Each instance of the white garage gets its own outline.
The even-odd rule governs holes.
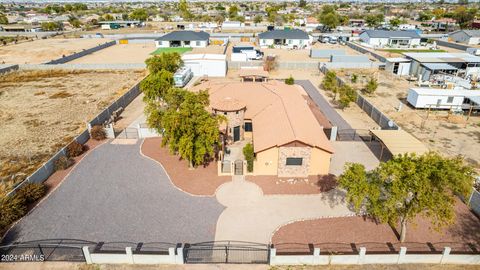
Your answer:
[[[227,72],[227,66],[226,55],[222,54],[186,54],[181,57],[185,66],[189,67],[195,76],[223,77],[225,77]]]

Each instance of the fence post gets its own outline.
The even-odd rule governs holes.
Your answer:
[[[89,247],[87,246],[83,246],[82,249],[85,260],[87,264],[91,264],[93,263],[91,257],[89,250]]]
[[[337,135],[338,127],[336,126],[332,126],[330,134],[330,141],[336,141],[337,137]]]
[[[364,247],[360,247],[359,256],[358,264],[363,264],[365,260],[366,252],[366,248]]]
[[[269,253],[270,257],[269,259],[270,265],[274,265],[275,263],[276,252],[276,248],[270,248],[270,252]]]
[[[179,246],[181,247],[177,247],[177,253],[175,263],[178,264],[182,264],[186,263],[184,261],[184,252],[183,247]]]
[[[126,252],[126,255],[130,264],[134,264],[133,253],[132,254],[132,249],[131,247],[127,247],[125,248]]]
[[[448,258],[449,254],[450,256],[451,248],[449,247],[445,247],[443,252],[442,255],[440,262],[440,264],[445,264],[445,259]]]
[[[403,261],[405,257],[407,249],[406,247],[401,247],[400,250],[398,259],[397,264],[399,264],[403,263]]]
[[[313,264],[318,264],[320,261],[320,248],[314,248],[313,255]]]
[[[168,248],[168,252],[170,259],[170,263],[175,264],[176,262],[175,248],[173,246],[172,248]]]

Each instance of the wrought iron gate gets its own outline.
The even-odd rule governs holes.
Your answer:
[[[219,264],[223,263],[230,264],[269,264],[269,254],[270,250],[268,245],[248,242],[228,241],[220,241],[218,242],[208,242],[192,244],[185,244],[184,249],[184,261],[188,264]]]

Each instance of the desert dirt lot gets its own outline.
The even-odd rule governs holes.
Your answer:
[[[472,116],[468,121],[466,116],[448,115],[447,111],[433,111],[427,116],[427,110],[415,109],[407,104],[406,100],[407,92],[410,87],[415,87],[414,83],[410,83],[405,79],[392,75],[385,71],[363,70],[337,70],[337,75],[340,75],[345,81],[350,82],[350,75],[355,74],[360,75],[357,83],[352,85],[360,89],[371,76],[375,76],[380,84],[374,95],[367,97],[367,99],[404,129],[411,133],[425,144],[431,150],[435,150],[450,156],[462,155],[470,163],[480,169],[480,157],[478,154],[480,150],[480,116]],[[396,110],[402,102],[402,107],[400,111]]]
[[[0,47],[0,63],[4,62],[7,64],[41,64],[57,58],[97,46],[112,40],[106,39],[85,39],[79,38],[73,39],[51,38],[49,39],[40,39],[29,42],[13,45],[4,46]]]
[[[150,57],[152,52],[156,50],[155,45],[152,41],[148,43],[136,44],[118,44],[101,50],[96,52],[74,60],[68,63],[78,64],[76,63],[85,64],[99,64],[130,63],[144,63],[146,59]]]
[[[22,71],[10,73],[1,77],[0,86],[0,143],[0,179],[5,178],[9,184],[20,181],[35,170],[55,152],[63,147],[82,131],[86,128],[86,123],[105,108],[115,99],[128,90],[145,75],[143,71],[75,71],[50,70],[46,71]]]

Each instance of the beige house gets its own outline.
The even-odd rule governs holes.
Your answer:
[[[227,145],[245,140],[251,140],[254,146],[255,158],[253,175],[277,175],[281,177],[305,177],[309,175],[328,174],[333,149],[322,128],[307,104],[300,86],[294,85],[288,85],[278,81],[270,81],[268,82],[244,82],[222,83],[208,82],[197,86],[192,90],[208,89],[210,96],[210,108],[213,113],[224,115],[227,119],[227,124],[220,128]]]

